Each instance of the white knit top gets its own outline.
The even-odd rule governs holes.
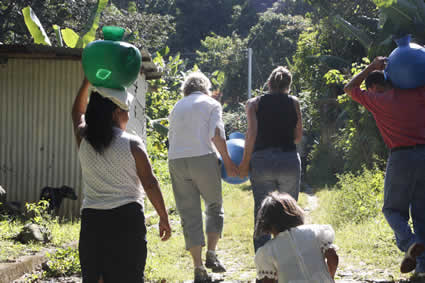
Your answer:
[[[137,140],[143,144],[143,142],[138,136],[127,133],[118,128],[114,128],[115,136],[108,148],[101,154],[97,153],[87,140],[82,139],[78,153],[82,170],[83,194],[83,201],[81,209],[87,208],[100,209],[111,209],[133,202],[138,202],[143,208],[143,202],[145,193],[137,173],[135,160],[131,152],[130,141]]]
[[[261,280],[266,277],[276,280],[280,283],[333,283],[324,258],[325,251],[331,247],[336,248],[333,244],[334,238],[334,231],[330,225],[318,225],[312,224],[310,225],[302,225],[280,233],[257,250],[255,257],[255,261],[257,270],[257,278]]]

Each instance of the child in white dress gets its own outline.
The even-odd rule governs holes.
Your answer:
[[[257,217],[257,221],[255,229],[255,235],[260,236],[265,233],[273,235],[273,238],[258,250],[255,256],[255,260],[257,271],[257,282],[302,283],[332,283],[338,264],[338,256],[333,245],[334,237],[334,231],[330,225],[304,225],[304,211],[299,207],[294,199],[288,194],[275,192],[266,197],[263,201]]]

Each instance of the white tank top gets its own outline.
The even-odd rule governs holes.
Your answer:
[[[143,202],[145,193],[137,173],[135,160],[131,152],[130,141],[137,140],[143,144],[143,141],[137,136],[125,132],[118,128],[114,128],[115,136],[108,148],[101,154],[97,153],[86,139],[82,139],[78,153],[82,170],[83,194],[83,200],[81,210],[85,208],[102,209],[111,209],[133,202],[138,202],[143,208]]]

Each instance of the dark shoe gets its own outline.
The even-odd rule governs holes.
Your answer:
[[[205,268],[203,267],[196,267],[194,271],[194,282],[197,283],[204,283],[211,282],[211,278],[208,274]]]
[[[212,269],[212,272],[219,273],[225,272],[226,270],[224,266],[218,259],[216,255],[216,254],[211,253],[207,252],[206,257],[206,261],[205,266]]]
[[[409,282],[416,283],[424,283],[425,281],[425,272],[421,272],[423,273],[415,273],[410,279],[411,281]]]
[[[425,250],[425,245],[421,243],[413,243],[409,248],[405,255],[405,256],[402,261],[400,268],[401,273],[407,273],[413,271],[416,267],[416,257],[417,257],[422,254]]]

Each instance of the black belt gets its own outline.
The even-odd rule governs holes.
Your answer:
[[[425,146],[425,144],[416,144],[418,145],[407,146],[403,146],[397,147],[390,149],[390,151],[391,153],[402,150],[409,150],[419,148],[424,148]]]

